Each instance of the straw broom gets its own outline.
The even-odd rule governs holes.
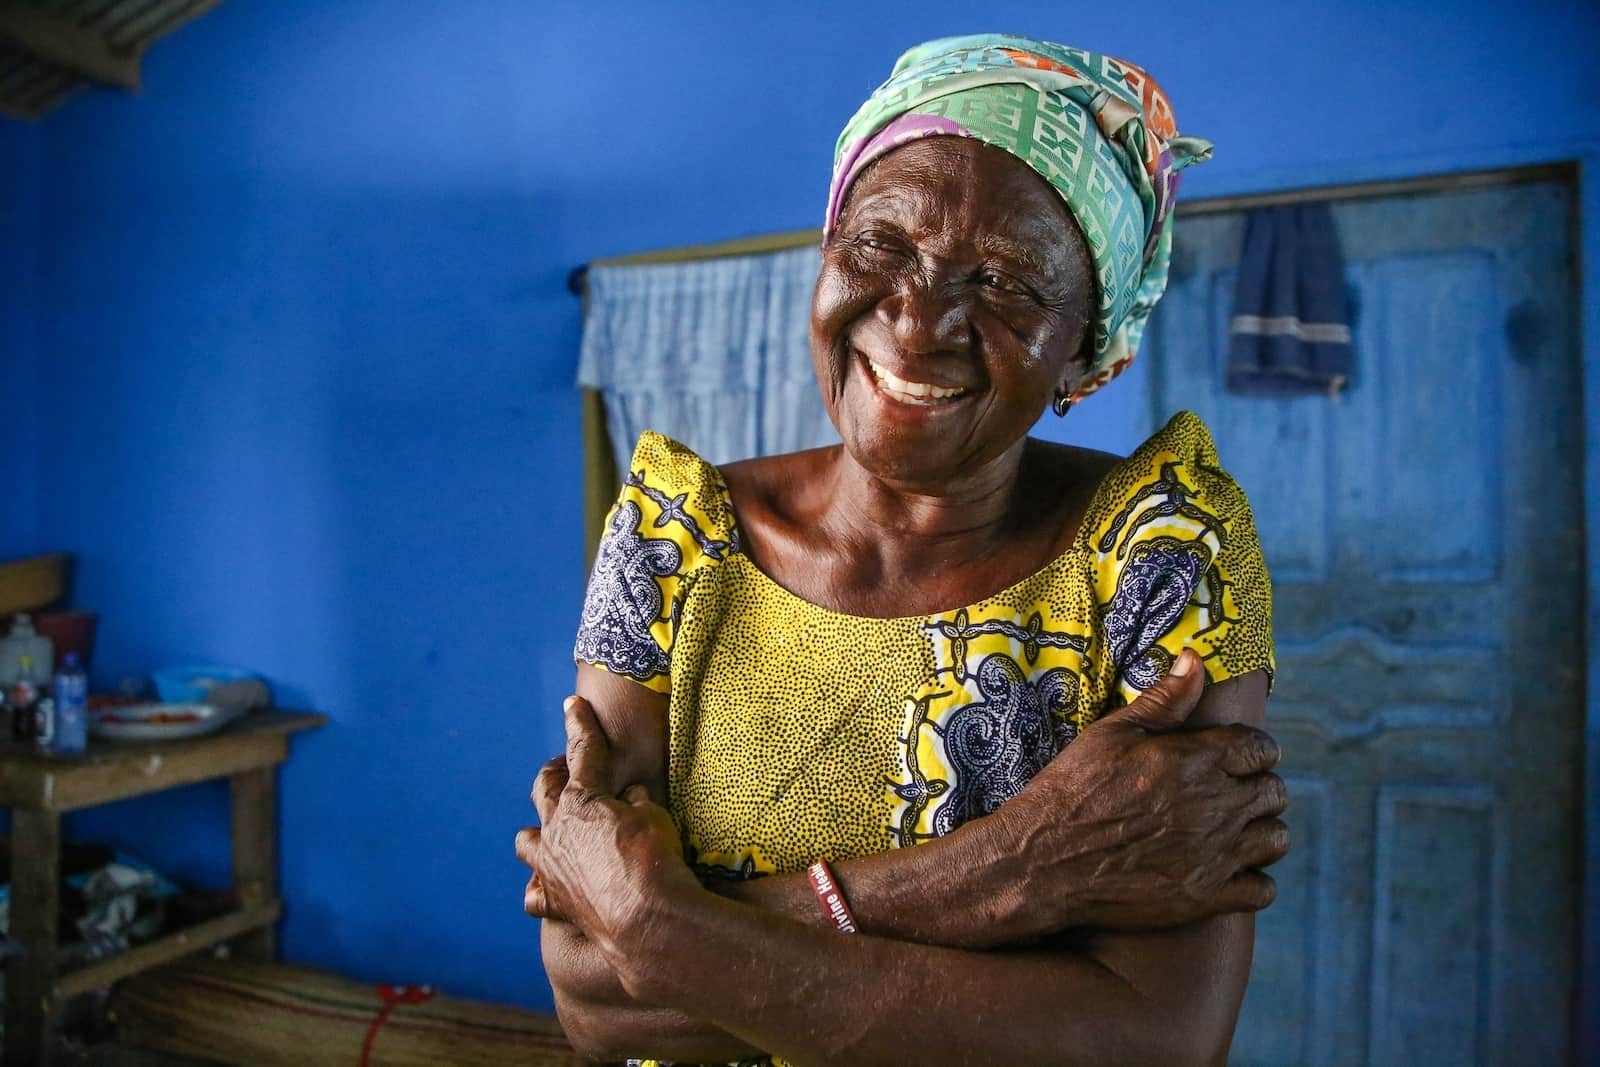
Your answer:
[[[556,1019],[539,1013],[434,994],[422,987],[379,987],[309,968],[244,960],[193,958],[125,980],[115,991],[110,1008],[120,1040],[128,1044],[225,1063],[293,1067],[369,1065],[373,1067],[497,1067],[509,1063],[548,1067],[577,1067],[585,1062],[567,1045]]]

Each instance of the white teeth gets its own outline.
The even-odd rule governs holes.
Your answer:
[[[868,360],[873,375],[884,389],[900,398],[910,398],[923,401],[948,399],[961,395],[965,390],[958,388],[944,388],[921,382],[913,382],[900,378],[874,362]]]

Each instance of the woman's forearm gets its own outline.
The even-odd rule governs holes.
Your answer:
[[[671,906],[638,928],[643,934],[632,946],[606,946],[627,988],[642,999],[692,1013],[757,1047],[798,1063],[899,1064],[909,1062],[1041,1064],[1215,1063],[1225,1056],[1248,964],[1248,930],[1232,917],[1162,934],[1128,936],[1147,943],[1111,953],[1115,968],[1091,953],[1042,951],[973,952],[821,930],[724,899],[703,894],[691,907]],[[1236,962],[1221,976],[1192,973],[1218,958]],[[1245,938],[1241,969],[1236,942]],[[1219,950],[1218,937],[1235,942]]]
[[[845,896],[862,932],[897,940],[957,948],[980,949],[996,947],[1017,940],[1010,913],[1015,899],[1003,851],[990,835],[991,828],[974,822],[947,836],[920,845],[830,864],[835,880]],[[706,887],[718,895],[806,925],[831,929],[831,920],[821,911],[806,873],[798,872],[739,881],[707,880]]]
[[[643,1055],[686,1062],[727,1062],[758,1055],[758,1050],[720,1029],[683,1012],[640,1003],[627,993],[605,956],[571,924],[557,920],[542,921],[541,946],[560,1021],[569,1041],[584,1057],[595,1060],[619,1060]]]
[[[1259,910],[1273,900],[1273,882],[1258,869],[1278,860],[1287,848],[1286,830],[1277,818],[1286,802],[1282,781],[1270,773],[1278,748],[1258,727],[1265,711],[1266,677],[1262,671],[1201,688],[1198,670],[1186,678],[1170,675],[1125,708],[1102,717],[995,814],[971,821],[949,835],[919,845],[836,863],[833,870],[863,932],[921,944],[980,949],[1021,943],[1069,929],[1152,931],[1190,923],[1216,914]],[[809,925],[827,926],[803,873],[712,885],[718,894]],[[1157,736],[1182,727],[1225,727]]]
[[[998,943],[1004,926],[996,912],[1005,893],[977,884],[985,862],[983,843],[973,825],[938,841],[831,865],[863,931],[880,937],[954,947],[985,948]],[[639,1002],[626,991],[605,955],[572,924],[546,919],[542,929],[543,953],[562,1024],[577,1049],[595,1060],[647,1055],[689,1062],[726,1062],[758,1054],[747,1042],[689,1014]],[[720,895],[802,924],[831,929],[803,872],[735,882],[709,880],[706,887]]]
[[[604,954],[570,923],[546,919],[542,929],[543,953],[560,1020],[574,1046],[587,1057],[604,1060],[646,1055],[687,1062],[728,1062],[759,1054],[748,1042],[685,1012],[639,1002],[627,992]],[[992,904],[1000,895],[978,891],[974,883],[983,862],[977,834],[964,831],[927,844],[831,865],[863,931],[883,937],[957,947],[980,948],[995,943],[999,929]],[[805,873],[793,873],[737,882],[709,881],[706,886],[718,894],[802,924],[829,927]]]
[[[910,1056],[909,1047],[926,1041],[947,1062],[963,1062],[958,1050],[971,1051],[968,1061],[1008,1063],[1224,1063],[1249,962],[1250,916],[1231,916],[1160,934],[1111,936],[1071,950],[981,953],[968,951],[902,952],[871,936],[865,958],[827,960],[833,984],[846,991],[845,1001],[875,1005],[853,1024],[863,1033],[887,1020],[930,1031],[925,1036],[895,1037],[885,1063]],[[638,966],[659,969],[639,992],[677,1005],[669,1008],[629,993],[609,958],[569,923],[545,922],[545,954],[561,1020],[575,1048],[588,1057],[607,1060],[643,1055],[693,1062],[725,1062],[758,1055],[758,1042],[781,1041],[770,1013],[750,1014],[751,1005],[803,1007],[815,998],[802,978],[806,964],[779,962],[790,948],[769,941],[759,952],[742,943],[732,956],[716,957],[708,945],[687,954],[688,966],[673,968],[683,949],[636,948]],[[799,1062],[879,1062],[883,1050],[849,1040],[848,1017],[827,1008],[787,1021],[811,1041],[798,1053]],[[725,963],[741,965],[748,974],[735,982],[739,997],[715,993]],[[819,930],[826,953],[847,952],[863,943]],[[1178,957],[1148,974],[1152,951],[1164,949]],[[706,1021],[720,1003],[726,1020],[755,1020],[747,1026]],[[1001,1019],[1007,1032],[997,1036],[984,1026],[986,1019]],[[950,1035],[939,1029],[951,1014],[963,1022]],[[772,921],[796,929],[801,926],[773,915]],[[931,994],[923,986],[942,969]],[[720,971],[708,984],[706,971]]]
[[[760,1055],[758,1051],[740,1039],[678,1011],[642,1007],[630,1002],[621,1005],[584,1003],[557,994],[557,1014],[571,1046],[587,1060],[611,1062],[640,1057],[688,1063],[729,1063]]]

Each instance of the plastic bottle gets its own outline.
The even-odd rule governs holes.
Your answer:
[[[27,744],[36,743],[38,736],[38,723],[36,717],[39,694],[38,688],[31,681],[32,665],[29,657],[22,656],[17,664],[18,676],[6,689],[6,705],[11,717],[12,736],[15,741]]]
[[[83,754],[87,745],[87,712],[88,678],[78,659],[77,652],[67,652],[62,663],[53,680],[55,734],[51,751],[63,755]]]
[[[0,641],[0,684],[8,686],[15,684],[21,677],[21,665],[25,660],[31,664],[31,672],[25,679],[37,686],[48,686],[52,672],[53,648],[49,639],[36,633],[30,617],[26,613],[15,616],[9,636]]]

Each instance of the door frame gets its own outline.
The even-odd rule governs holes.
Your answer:
[[[1600,661],[1600,521],[1600,367],[1591,366],[1591,359],[1600,359],[1600,271],[1588,270],[1587,249],[1600,249],[1600,155],[1599,151],[1574,161],[1577,218],[1574,222],[1574,270],[1578,302],[1584,436],[1584,468],[1586,576],[1585,627],[1586,666]],[[1600,1067],[1600,671],[1586,669],[1587,697],[1583,807],[1582,903],[1580,957],[1580,985],[1574,1036],[1578,1062],[1588,1067]]]

